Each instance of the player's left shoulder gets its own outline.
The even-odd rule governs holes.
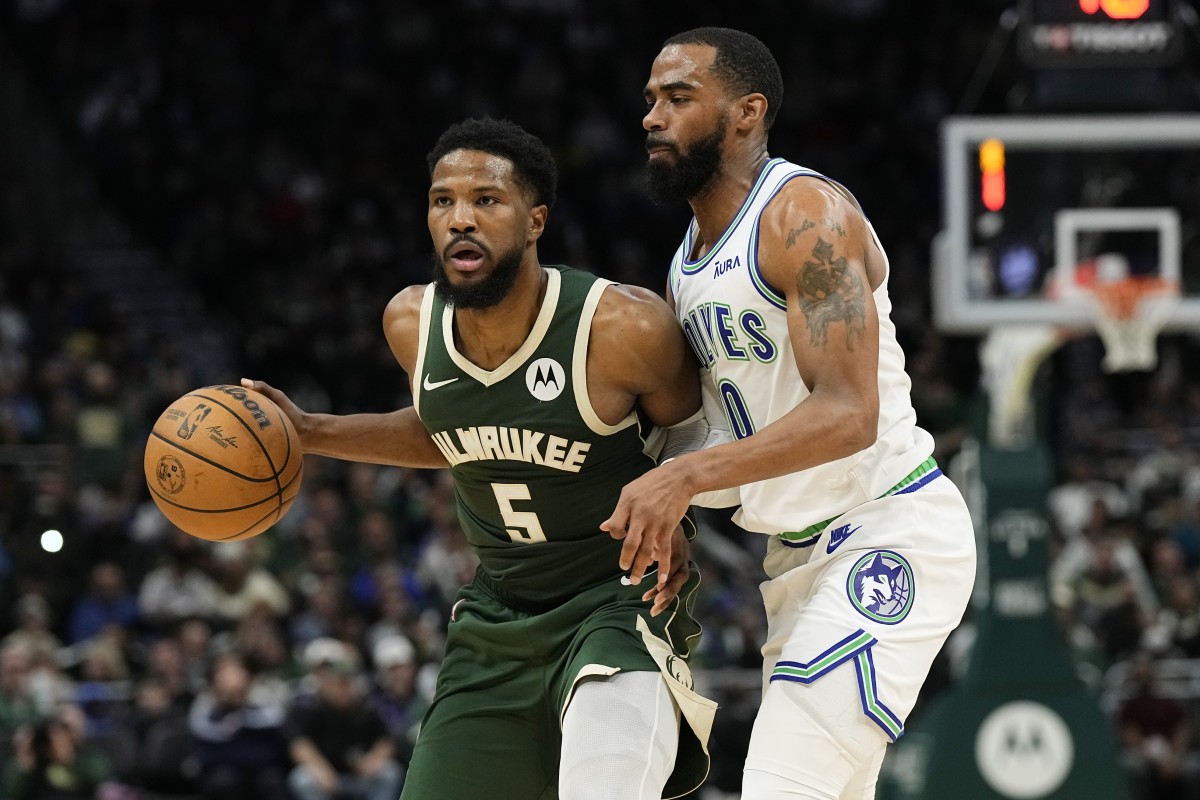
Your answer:
[[[785,249],[793,248],[801,239],[816,237],[852,240],[866,235],[865,218],[857,202],[847,191],[828,179],[812,175],[800,175],[784,184],[763,210],[760,225],[767,241],[782,243]]]
[[[682,330],[665,300],[650,290],[635,286],[614,284],[607,287],[601,297],[592,323],[588,353],[589,373],[635,394],[641,395],[677,378],[678,374],[689,362],[690,354],[683,337]]]
[[[592,323],[592,337],[599,336],[614,343],[628,342],[629,346],[638,347],[642,337],[655,337],[678,332],[678,326],[673,313],[664,299],[652,291],[643,287],[624,284],[609,284],[601,294]]]

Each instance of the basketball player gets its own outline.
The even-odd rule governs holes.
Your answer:
[[[670,533],[692,500],[741,505],[734,518],[743,528],[769,535],[762,590],[768,619],[763,696],[745,766],[743,800],[872,797],[886,743],[899,737],[932,661],[965,609],[974,580],[975,552],[971,521],[962,496],[932,461],[933,437],[916,425],[887,289],[888,261],[870,223],[846,188],[809,169],[767,155],[767,137],[783,95],[780,71],[767,47],[745,32],[703,27],[666,40],[645,87],[649,191],[660,200],[688,200],[695,216],[670,266],[668,291],[688,340],[702,364],[705,410],[732,433],[732,441],[678,457],[630,483],[604,528],[625,539],[621,562],[635,574],[669,547]]]
[[[536,246],[555,198],[557,170],[544,143],[512,123],[487,119],[465,121],[446,130],[429,155],[428,225],[434,244],[434,283],[401,290],[384,311],[384,332],[396,358],[410,377],[414,406],[393,413],[340,416],[305,414],[279,392],[259,382],[245,382],[276,400],[298,426],[305,452],[352,460],[416,467],[450,466],[455,480],[461,526],[482,563],[473,582],[461,591],[452,609],[446,654],[434,699],[421,727],[402,795],[403,800],[651,800],[679,796],[696,788],[707,774],[707,740],[715,705],[693,692],[686,660],[700,630],[689,614],[700,576],[682,559],[646,592],[617,569],[620,545],[599,529],[624,484],[653,467],[647,440],[651,427],[676,426],[664,449],[694,434],[700,403],[696,365],[668,306],[652,292],[599,280],[586,272],[540,265]]]

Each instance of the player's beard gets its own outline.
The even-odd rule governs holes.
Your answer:
[[[435,290],[448,304],[460,309],[485,309],[495,306],[505,298],[512,288],[519,273],[524,250],[518,246],[500,256],[495,262],[491,271],[479,281],[457,286],[451,282],[447,273],[443,255],[435,250],[432,255]],[[490,254],[482,245],[471,240],[486,256]],[[456,244],[464,239],[457,239],[447,248],[447,252]]]
[[[675,148],[676,160],[672,165],[664,159],[647,160],[645,179],[647,191],[653,201],[661,205],[671,204],[681,200],[686,201],[700,194],[714,179],[722,163],[721,143],[725,136],[729,121],[727,115],[718,121],[713,131],[692,143],[685,153]],[[656,141],[652,133],[647,139],[648,147]]]

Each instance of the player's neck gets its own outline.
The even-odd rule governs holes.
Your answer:
[[[698,195],[688,200],[696,219],[700,234],[694,250],[689,257],[695,259],[704,256],[726,231],[736,217],[769,157],[764,147],[755,151],[727,155],[713,181]]]
[[[531,261],[522,265],[521,271],[508,295],[498,305],[485,309],[457,309],[454,315],[455,346],[459,353],[481,369],[494,371],[518,350],[528,337],[540,312],[545,296],[549,274],[538,264],[535,251]]]

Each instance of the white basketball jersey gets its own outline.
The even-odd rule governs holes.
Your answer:
[[[849,197],[847,190],[824,176],[779,158],[768,161],[730,226],[701,259],[689,262],[699,230],[694,219],[673,259],[669,278],[678,316],[690,344],[700,361],[707,409],[717,401],[734,436],[742,439],[774,422],[810,395],[796,364],[787,329],[785,296],[763,278],[757,263],[759,220],[764,209],[788,180],[800,176],[820,177]],[[933,438],[918,426],[910,397],[911,382],[904,370],[904,355],[896,340],[886,279],[872,293],[879,317],[878,434],[875,444],[851,456],[802,471],[742,486],[739,491],[741,506],[733,518],[744,529],[766,533],[797,532],[885,494],[932,454]],[[803,439],[794,444],[803,449]]]

